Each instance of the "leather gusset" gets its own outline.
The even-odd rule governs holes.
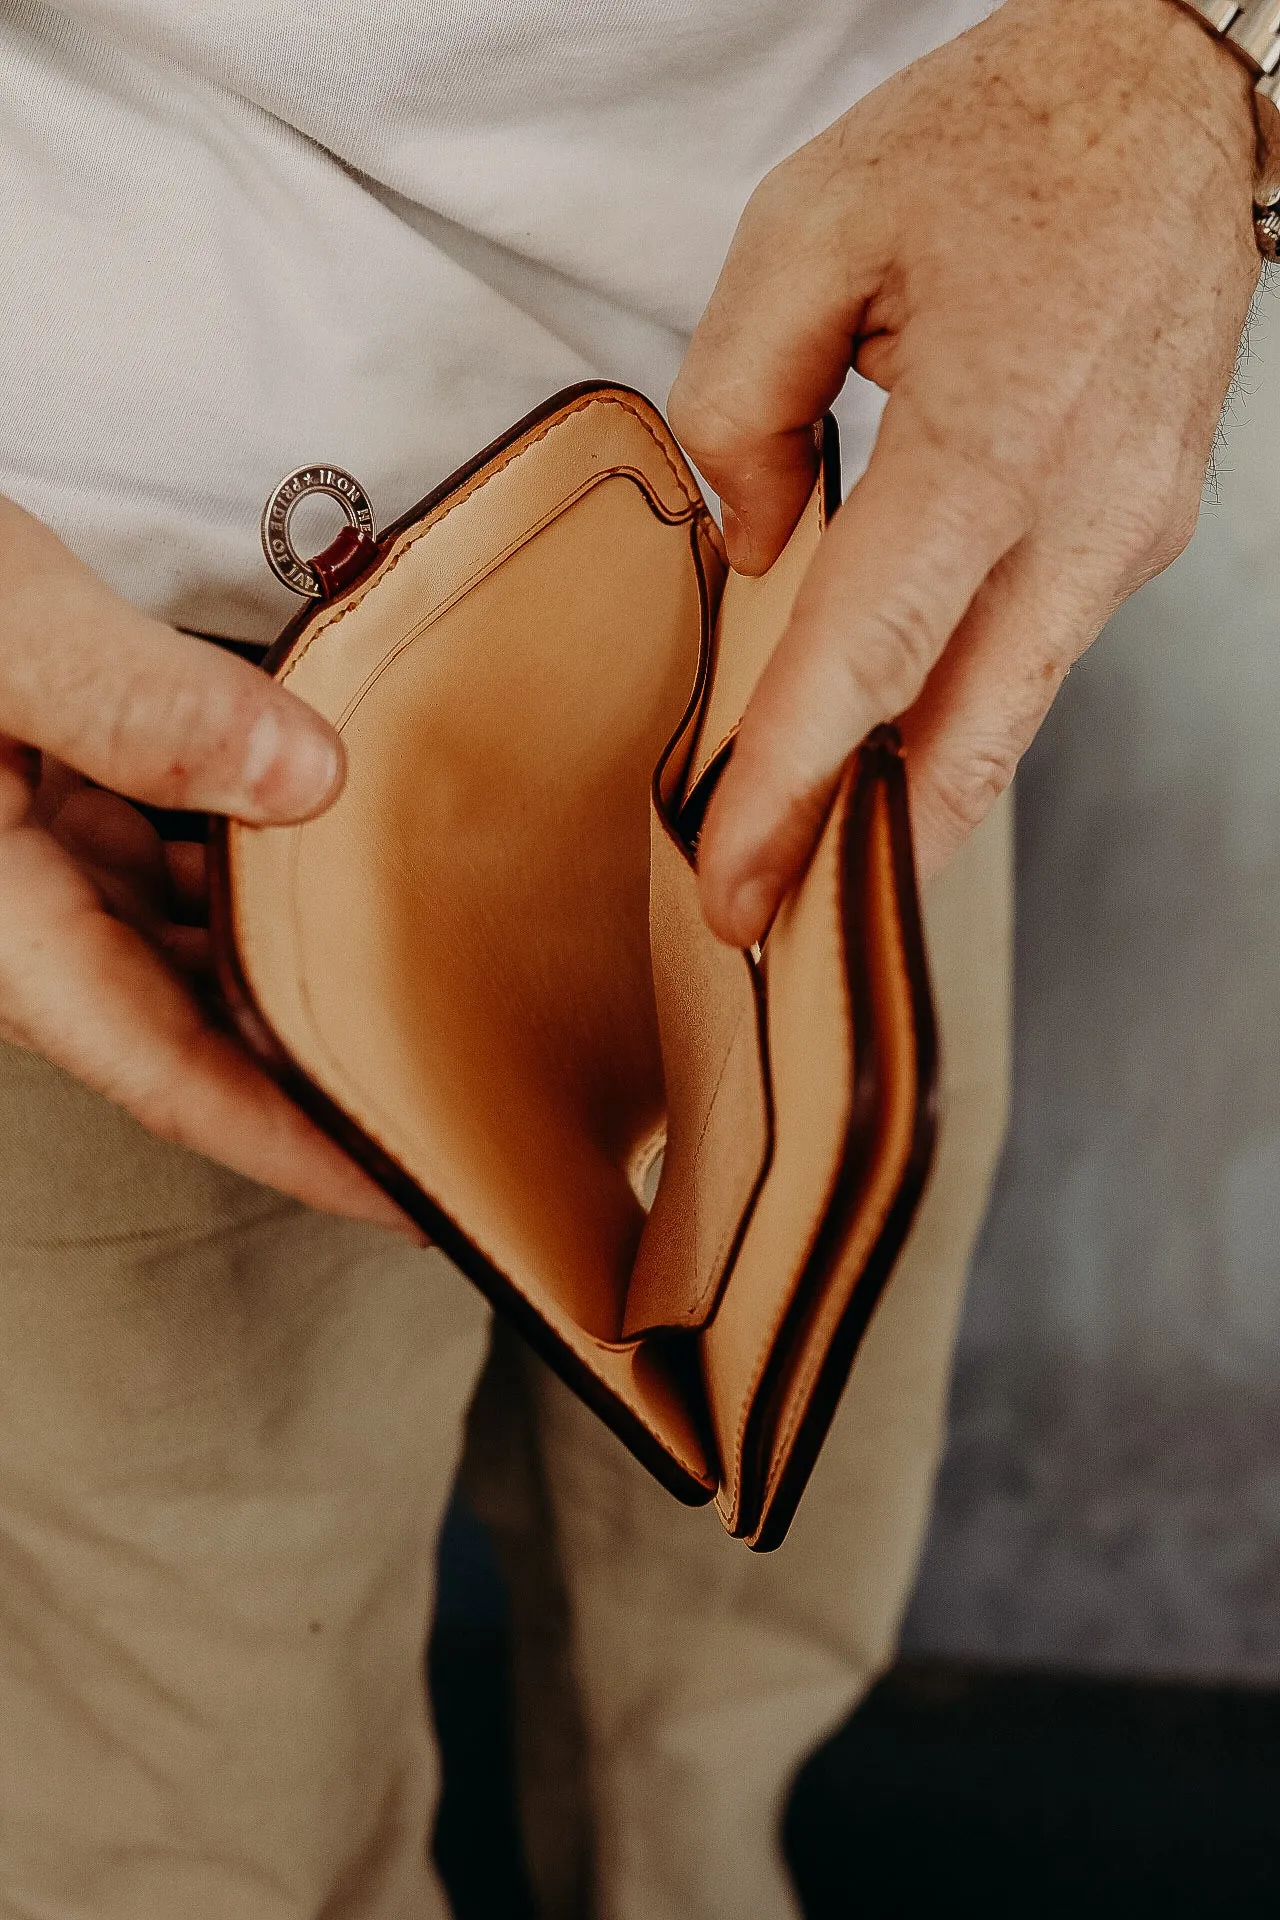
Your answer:
[[[883,1284],[927,1164],[931,1019],[915,903],[901,759],[887,741],[854,756],[807,877],[779,913],[759,965],[713,940],[699,911],[693,851],[679,832],[680,807],[727,742],[782,629],[831,499],[831,464],[778,566],[758,582],[727,575],[718,533],[679,450],[649,403],[621,389],[579,389],[562,396],[464,469],[381,538],[372,567],[285,632],[268,667],[342,731],[349,766],[344,791],[325,815],[291,828],[215,824],[210,843],[214,946],[224,997],[245,1038],[274,1075],[476,1281],[659,1478],[686,1502],[716,1498],[726,1525],[760,1546],[777,1543],[853,1356],[838,1357]],[[656,1196],[646,1216],[641,1176],[664,1122],[668,1139]]]

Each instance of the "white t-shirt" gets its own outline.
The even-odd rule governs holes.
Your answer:
[[[661,403],[751,189],[766,170],[894,70],[990,10],[983,0],[373,0],[60,0],[0,0],[0,488],[49,523],[120,592],[180,623],[252,638],[269,637],[294,603],[266,572],[256,534],[262,500],[286,470],[315,459],[349,467],[366,486],[384,523],[551,391],[580,378],[608,377],[638,385]]]

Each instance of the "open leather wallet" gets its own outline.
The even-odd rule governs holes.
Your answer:
[[[700,488],[659,414],[635,392],[591,385],[560,394],[379,536],[349,530],[313,564],[321,595],[280,637],[266,667],[342,733],[349,765],[343,794],[320,818],[282,829],[216,823],[210,849],[214,940],[222,992],[243,1038],[282,1085],[444,1249],[667,1487],[689,1504],[715,1499],[725,1527],[757,1549],[776,1547],[787,1529],[926,1178],[934,1130],[935,1041],[898,738],[882,728],[851,757],[808,871],[753,954],[721,946],[702,921],[695,874],[699,827],[742,715],[839,494],[834,429],[824,428],[820,481],[783,555],[761,579],[733,575]]]

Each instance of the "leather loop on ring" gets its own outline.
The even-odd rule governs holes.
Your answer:
[[[261,519],[261,536],[264,553],[275,575],[291,590],[306,597],[323,598],[332,586],[313,561],[304,560],[294,548],[288,526],[294,509],[302,499],[319,492],[333,498],[341,507],[354,534],[364,542],[376,541],[376,525],[371,502],[361,485],[344,468],[315,464],[296,469],[279,483],[266,502]]]

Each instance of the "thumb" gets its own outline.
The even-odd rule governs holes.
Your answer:
[[[103,786],[155,806],[225,813],[253,823],[296,821],[324,809],[340,789],[344,767],[338,734],[316,713],[248,663],[146,616],[117,597],[46,528],[8,502],[0,502],[0,732],[55,756]]]
[[[764,572],[780,554],[813,488],[817,464],[815,425],[837,397],[851,368],[865,306],[879,282],[878,264],[865,243],[853,246],[846,221],[823,232],[825,198],[805,177],[819,166],[810,149],[804,149],[758,187],[743,217],[709,304],[695,332],[667,404],[672,430],[721,500],[729,561],[739,573]],[[796,225],[803,219],[816,228],[797,245]]]

